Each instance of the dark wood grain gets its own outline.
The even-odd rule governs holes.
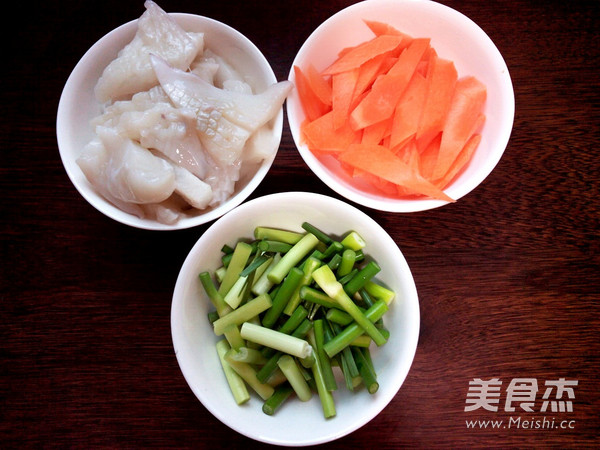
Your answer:
[[[328,446],[337,448],[466,447],[599,447],[600,404],[598,384],[600,307],[599,246],[600,69],[599,10],[597,2],[467,1],[442,1],[467,15],[486,31],[505,57],[514,84],[516,105],[514,129],[506,152],[494,171],[478,188],[454,205],[414,214],[391,214],[362,208],[389,231],[404,253],[414,275],[421,304],[421,334],[413,367],[397,396],[371,423]],[[0,196],[2,243],[0,338],[0,448],[236,448],[254,443],[226,427],[211,415],[193,395],[180,372],[172,348],[169,318],[171,296],[179,268],[190,248],[208,226],[168,233],[137,230],[115,223],[94,210],[73,188],[61,164],[55,137],[56,110],[63,85],[76,62],[97,39],[120,24],[140,16],[143,1],[78,2],[63,0],[20,5],[5,20],[18,22],[17,33],[10,32],[2,76]],[[305,2],[196,2],[176,0],[159,3],[167,10],[202,14],[227,23],[248,36],[265,53],[280,80],[286,78],[295,54],[312,29],[352,1]],[[572,429],[468,429],[466,420],[510,420],[501,403],[499,412],[464,412],[469,380],[496,377],[508,384],[514,378],[578,380],[572,413],[554,413],[553,418],[574,420]],[[286,123],[279,153],[270,173],[252,197],[275,192],[303,189],[338,197],[308,170],[295,148]],[[539,411],[528,416],[541,419]]]

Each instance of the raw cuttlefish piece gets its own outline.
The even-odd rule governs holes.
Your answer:
[[[152,154],[149,150],[129,139],[118,134],[115,129],[98,126],[96,130],[98,139],[93,141],[85,147],[77,162],[88,179],[100,191],[107,194],[106,198],[111,201],[116,199],[119,204],[126,203],[140,204],[159,203],[170,197],[176,189],[176,175],[173,166],[165,160]]]
[[[173,164],[173,166],[175,173],[175,192],[181,196],[188,204],[195,208],[202,209],[206,208],[210,203],[213,197],[212,189],[210,185],[200,179],[184,168]]]
[[[215,85],[214,79],[220,67],[214,57],[207,56],[208,50],[209,49],[205,49],[203,55],[195,60],[190,67],[190,71],[203,79],[209,83]]]
[[[93,127],[102,124],[118,128],[119,133],[139,142],[145,148],[158,150],[171,161],[185,168],[201,179],[206,178],[208,169],[212,164],[208,159],[195,128],[195,116],[189,111],[174,107],[160,85],[148,91],[135,94],[130,101],[121,101],[109,106],[104,114],[92,122]]]
[[[127,97],[134,93],[147,90],[158,83],[150,61],[150,54],[159,55],[175,67],[186,70],[196,57],[204,49],[204,33],[188,33],[176,23],[174,19],[151,0],[147,0],[144,4],[146,10],[138,20],[138,27],[134,39],[121,50],[116,58],[106,67],[95,88],[96,98],[103,103],[108,101]]]
[[[154,219],[161,223],[171,225],[177,223],[184,215],[184,211],[189,210],[189,205],[183,199],[176,196],[171,196],[170,198],[160,203],[153,204],[139,205],[143,212],[145,218]]]
[[[196,117],[196,127],[200,134],[200,139],[204,147],[218,164],[226,165],[238,160],[249,137],[258,129],[269,122],[278,113],[293,85],[288,81],[282,81],[269,86],[264,92],[256,94],[241,93],[217,88],[195,74],[172,67],[162,58],[152,55],[151,59],[155,72],[160,84],[176,107],[194,110]]]
[[[77,160],[77,163],[88,180],[99,194],[118,208],[123,211],[141,218],[145,217],[145,212],[140,205],[124,201],[113,196],[107,187],[105,169],[109,161],[109,157],[108,153],[97,136],[85,146],[80,156]]]
[[[225,82],[236,81],[244,82],[247,81],[244,76],[229,63],[226,59],[209,48],[206,48],[202,54],[202,58],[208,58],[216,62],[217,68],[211,83],[213,85],[220,88],[224,88]]]

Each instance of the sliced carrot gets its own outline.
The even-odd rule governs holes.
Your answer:
[[[397,194],[397,185],[381,178],[371,173],[361,169],[355,168],[353,175],[354,178],[361,178],[373,187],[382,192],[388,195],[393,196]]]
[[[298,94],[305,114],[308,120],[314,120],[322,115],[330,109],[328,106],[323,103],[313,91],[307,78],[303,71],[298,67],[294,65],[295,82],[295,86]]]
[[[438,156],[442,133],[440,133],[433,139],[432,139],[425,149],[420,150],[420,171],[423,177],[430,180],[432,179],[432,175],[436,165]]]
[[[443,59],[436,56],[430,59],[426,81],[426,95],[422,110],[416,135],[420,148],[425,148],[430,141],[440,132],[444,129],[445,122],[452,100],[457,79],[457,72],[453,62],[449,60]]]
[[[409,34],[404,33],[392,26],[383,22],[365,19],[364,21],[367,26],[376,36],[387,35],[402,36],[407,46],[413,38]]]
[[[423,77],[427,76],[429,65],[432,59],[433,58],[437,57],[437,53],[434,48],[430,46],[426,51],[421,60],[414,71],[420,73]]]
[[[417,72],[415,72],[404,93],[397,105],[394,113],[391,134],[390,146],[393,148],[401,144],[410,138],[416,135],[417,130],[421,113],[425,99],[426,91],[426,80],[424,76]]]
[[[375,57],[393,50],[399,46],[403,39],[402,36],[381,35],[356,46],[347,51],[331,65],[323,71],[323,75],[331,75],[359,68],[361,65]]]
[[[348,120],[352,99],[358,76],[359,69],[354,69],[352,70],[343,72],[332,75],[332,99],[333,121],[335,128],[341,128]]]
[[[380,144],[384,138],[390,135],[392,127],[392,118],[390,118],[385,120],[366,127],[362,130],[363,132],[362,136],[361,143],[372,144]]]
[[[483,108],[487,94],[485,86],[475,77],[464,77],[457,81],[454,95],[453,95],[440,145],[439,153],[435,169],[432,175],[433,179],[441,178],[449,169],[452,163],[464,146],[467,141],[475,131],[480,122]]]
[[[399,99],[402,95],[424,53],[429,46],[430,40],[426,38],[418,38],[413,40],[409,46],[403,51],[398,60],[390,70],[375,81],[369,93],[350,114],[350,122],[355,129],[360,129],[391,116]]]
[[[429,197],[450,202],[455,201],[442,191],[465,169],[481,139],[481,128],[485,120],[483,109],[486,98],[485,86],[473,77],[459,78],[453,62],[439,57],[427,38],[414,38],[382,22],[364,20],[375,37],[364,43],[342,49],[337,58],[325,71],[319,72],[311,65],[304,72],[295,67],[297,90],[307,117],[300,130],[302,140],[317,156],[337,160],[342,170],[355,180],[356,186],[362,190],[367,183],[370,188],[391,196],[406,198]]]
[[[407,143],[395,152],[397,156],[401,158],[403,162],[415,172],[420,172],[420,154],[417,147],[415,139],[409,139]]]
[[[330,78],[326,79],[322,74],[317,71],[315,67],[311,64],[309,64],[306,69],[306,77],[311,88],[314,93],[322,103],[328,106],[332,106],[332,91],[331,80]]]
[[[388,148],[391,148],[390,143],[390,134],[389,134],[383,137],[382,144],[380,144]]]
[[[436,181],[436,185],[442,189],[443,189],[455,178],[457,174],[463,170],[472,157],[481,140],[481,134],[474,134],[466,143],[452,164],[450,168],[442,178]]]
[[[378,75],[388,70],[395,61],[394,57],[389,55],[388,53],[384,53],[366,62],[360,66],[357,77],[355,88],[353,95],[356,97],[362,94],[369,89]]]
[[[329,153],[335,153],[343,151],[351,144],[359,141],[360,134],[351,129],[347,121],[344,126],[338,127],[334,127],[334,116],[333,111],[331,111],[312,121],[303,123],[301,132],[307,144],[311,150]]]
[[[340,153],[338,157],[341,161],[368,172],[382,179],[400,186],[403,186],[415,192],[437,199],[452,202],[453,200],[442,191],[404,163],[400,158],[387,148],[381,145],[359,144],[351,144],[346,151]]]

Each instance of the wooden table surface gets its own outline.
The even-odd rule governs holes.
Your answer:
[[[514,84],[516,103],[514,129],[505,154],[493,172],[478,188],[453,205],[419,213],[397,214],[365,210],[393,236],[411,267],[420,298],[422,331],[410,374],[394,399],[372,422],[332,444],[328,448],[473,447],[599,447],[600,403],[598,383],[600,306],[598,193],[600,185],[599,4],[587,1],[444,1],[468,16],[486,31],[506,59]],[[214,418],[193,395],[181,374],[173,351],[169,321],[171,297],[178,271],[188,251],[209,225],[176,232],[143,231],[115,223],[95,210],[75,191],[60,161],[55,134],[56,111],[62,88],[75,63],[96,40],[123,22],[137,18],[143,10],[143,0],[88,2],[61,0],[16,6],[18,14],[5,13],[5,23],[18,20],[17,31],[4,40],[8,53],[2,74],[1,167],[2,254],[0,318],[0,447],[5,448],[235,448],[256,443],[236,433]],[[319,23],[354,1],[216,2],[176,1],[158,2],[166,11],[195,13],[215,18],[240,30],[264,52],[279,79],[286,78],[296,51]],[[286,123],[280,150],[270,173],[251,198],[270,193],[301,189],[339,197],[310,172],[295,148]],[[498,411],[467,410],[470,385],[496,378],[502,381]],[[505,409],[515,383],[538,383],[533,411]],[[571,407],[572,411],[542,411],[547,388],[547,400]]]

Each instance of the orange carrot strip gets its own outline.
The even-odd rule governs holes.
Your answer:
[[[392,196],[396,196],[397,192],[397,185],[381,178],[371,173],[361,169],[355,168],[353,175],[354,178],[361,178],[378,190],[388,195]]]
[[[385,120],[366,127],[363,130],[362,138],[360,143],[373,144],[380,144],[384,138],[390,134],[392,126],[392,118]]]
[[[341,161],[371,173],[385,180],[398,185],[407,187],[409,189],[432,198],[450,202],[454,201],[441,190],[431,183],[423,178],[419,173],[413,170],[389,149],[380,145],[352,144],[347,150],[339,154],[338,157]]]
[[[421,175],[426,179],[431,181],[434,169],[437,162],[438,155],[441,138],[442,133],[439,133],[427,146],[427,147],[420,152],[420,167]]]
[[[306,141],[309,148],[314,151],[333,153],[341,152],[354,142],[358,142],[360,134],[351,129],[348,123],[341,127],[334,128],[334,113],[331,111],[310,122],[302,124],[302,134]]]
[[[333,119],[334,127],[337,128],[342,127],[347,122],[354,91],[356,84],[359,69],[355,69],[348,71],[339,73],[332,75],[332,101]]]
[[[402,147],[398,150],[395,151],[396,155],[401,158],[404,163],[412,170],[416,172],[420,172],[420,154],[417,148],[416,141],[413,139],[409,139],[407,143]]]
[[[383,72],[389,70],[391,59],[393,62],[393,57],[388,54],[390,53],[385,53],[375,57],[361,65],[359,69],[355,89],[353,95],[355,98],[369,89],[376,78],[379,75]]]
[[[295,86],[299,96],[303,109],[308,120],[314,120],[322,115],[330,109],[330,108],[321,101],[312,90],[309,82],[303,71],[298,67],[294,65],[295,81]]]
[[[351,113],[350,118],[352,126],[356,129],[360,129],[389,117],[392,115],[398,101],[412,77],[418,63],[426,50],[429,46],[430,40],[427,38],[419,38],[413,40],[409,46],[403,51],[398,60],[390,70],[375,81],[369,93],[358,105]]]
[[[323,71],[323,75],[331,75],[355,69],[371,59],[379,55],[390,51],[399,46],[402,41],[402,36],[382,35],[358,45],[346,52],[332,64]]]
[[[452,100],[457,79],[457,72],[453,62],[448,60],[437,57],[433,57],[429,64],[429,68],[426,80],[427,86],[426,90],[427,92],[421,114],[416,136],[420,147],[424,148],[438,133],[444,129],[445,122]]]
[[[393,118],[390,146],[395,147],[416,134],[423,105],[425,100],[426,90],[426,79],[416,71],[396,107]]]
[[[377,36],[385,35],[389,35],[402,36],[404,41],[408,44],[413,38],[409,35],[400,31],[388,24],[379,21],[369,20],[365,19],[364,22],[373,33]]]
[[[332,106],[332,88],[330,79],[325,79],[316,69],[312,64],[309,64],[305,71],[306,77],[312,90],[319,100],[324,104],[328,106]]]
[[[486,100],[486,88],[476,77],[468,76],[457,81],[454,95],[452,99],[440,145],[439,153],[436,166],[432,175],[434,180],[443,176],[448,170],[452,163],[467,141],[475,131],[475,127],[480,123],[482,111]]]
[[[452,164],[450,168],[442,178],[438,180],[435,184],[442,189],[449,185],[452,180],[459,174],[471,159],[473,154],[481,141],[481,134],[474,134],[466,143]]]

